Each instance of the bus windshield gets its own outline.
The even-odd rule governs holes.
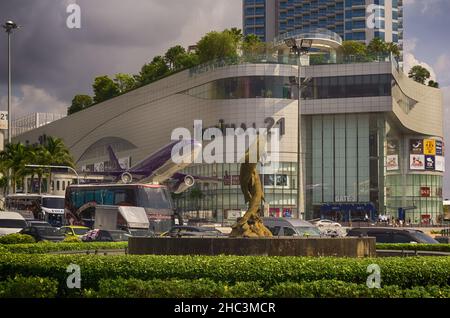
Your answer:
[[[159,188],[145,187],[138,189],[138,206],[145,208],[152,209],[168,209],[166,210],[172,209],[171,199],[168,192],[165,188]]]
[[[42,200],[42,207],[43,207],[51,209],[64,209],[64,198],[45,198],[45,196]]]

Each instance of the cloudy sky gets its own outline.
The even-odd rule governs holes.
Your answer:
[[[82,93],[91,94],[92,79],[99,75],[112,75],[116,73],[136,73],[142,65],[156,55],[163,54],[168,47],[178,44],[185,46],[196,43],[201,35],[209,31],[241,26],[241,0],[76,0],[81,8],[81,29],[69,29],[66,25],[67,16],[66,7],[75,0],[0,0],[0,22],[11,18],[24,27],[13,35],[13,78],[14,84],[13,97],[15,117],[36,111],[64,113],[74,95]],[[445,120],[450,120],[450,44],[448,33],[450,29],[450,0],[405,0],[405,9],[406,67],[420,63],[429,68],[440,83],[444,93],[446,107]],[[6,74],[6,36],[0,34],[0,74]],[[6,109],[6,76],[0,76],[0,109]],[[450,198],[450,158],[447,158],[446,196]],[[450,125],[445,130],[450,144]]]

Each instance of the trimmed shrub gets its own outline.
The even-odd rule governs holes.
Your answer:
[[[3,236],[0,237],[0,244],[28,244],[35,243],[35,239],[32,236],[24,234],[14,233],[16,234],[11,234]]]
[[[16,276],[13,278],[9,278],[5,281],[0,281],[0,298],[54,298],[57,296],[58,288],[58,282],[54,279],[35,277],[28,277]]]
[[[82,243],[81,239],[77,236],[76,236],[70,235],[72,236],[67,236],[63,241],[63,243]]]
[[[217,282],[225,282],[229,284],[235,284],[239,282],[264,282],[260,285],[265,289],[284,282],[312,282],[322,280],[333,280],[365,285],[368,276],[367,269],[370,264],[378,264],[381,269],[382,286],[395,285],[402,289],[428,285],[445,286],[450,285],[450,258],[436,257],[389,258],[367,259],[325,258],[277,257],[244,257],[222,256],[215,257],[197,256],[111,256],[33,255],[8,254],[0,256],[0,280],[19,274],[26,276],[36,276],[52,278],[61,282],[60,288],[66,289],[65,282],[67,276],[66,269],[69,264],[76,264],[80,266],[82,278],[82,288],[90,288],[97,289],[101,280],[118,278],[148,280],[192,280],[207,279]]]
[[[102,250],[125,249],[129,246],[127,242],[112,242],[114,243],[106,242],[80,243],[72,243],[62,242],[58,243],[50,242],[41,242],[34,244],[26,244],[4,245],[3,247],[12,253],[23,254],[42,254],[55,252],[74,251],[80,251],[89,250],[87,251]]]
[[[114,280],[101,280],[98,291],[90,289],[83,292],[83,297],[96,298],[220,298],[437,298],[450,297],[450,287],[429,286],[425,287],[421,286],[403,290],[397,286],[388,286],[378,289],[370,289],[365,285],[332,280],[324,280],[298,283],[290,282],[281,283],[264,290],[259,282],[239,282],[235,284],[231,284],[204,279],[196,280],[157,280],[145,281],[134,279],[118,279]]]

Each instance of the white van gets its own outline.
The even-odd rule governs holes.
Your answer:
[[[14,212],[0,212],[0,236],[2,236],[10,234],[18,233],[24,228],[28,225],[27,224],[24,218],[21,214]]]

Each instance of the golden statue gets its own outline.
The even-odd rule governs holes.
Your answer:
[[[238,220],[238,222],[232,227],[232,231],[230,237],[250,238],[259,237],[272,237],[272,233],[265,227],[261,218],[261,205],[264,200],[264,196],[263,189],[257,168],[257,163],[250,163],[250,148],[246,153],[244,163],[241,164],[240,171],[240,184],[245,200],[249,205],[248,209],[244,216]],[[260,138],[258,136],[257,143],[258,150],[257,154],[259,159]]]

